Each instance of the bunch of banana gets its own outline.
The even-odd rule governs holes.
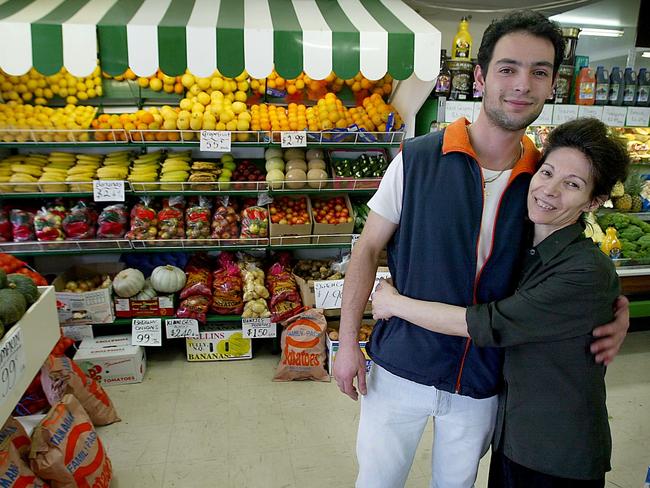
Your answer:
[[[12,161],[8,159],[3,159],[5,160],[0,161],[0,183],[6,183],[10,180],[12,173],[13,173],[11,169]],[[5,192],[9,192],[13,191],[12,186],[8,185],[0,185],[0,191]]]
[[[174,182],[181,183],[187,181],[189,175],[191,159],[191,155],[190,151],[181,151],[183,152],[169,153],[163,163],[162,166],[160,181],[163,182]],[[162,190],[181,190],[183,185],[167,183],[160,186]]]
[[[97,154],[77,154],[75,163],[67,172],[67,176],[65,181],[69,183],[68,188],[69,186],[70,191],[87,192],[91,192],[93,188],[91,183],[80,183],[83,182],[90,182],[96,178],[96,171],[101,165],[103,159],[103,155]]]
[[[158,181],[158,172],[160,168],[160,161],[164,155],[162,151],[158,150],[150,153],[140,155],[138,158],[133,160],[128,179],[135,190],[153,190],[157,189],[157,185],[146,185],[141,183],[148,182],[154,182]]]
[[[99,180],[126,180],[129,172],[129,168],[131,161],[131,154],[127,151],[121,151],[115,152],[109,154],[104,158],[102,167],[98,168],[96,173]]]
[[[48,155],[48,164],[43,168],[43,172],[39,180],[41,190],[45,192],[63,192],[67,191],[68,187],[65,182],[69,169],[75,165],[77,160],[74,153],[60,152],[53,152]]]
[[[21,155],[14,157],[14,161],[11,165],[12,175],[9,181],[11,183],[30,183],[37,182],[43,172],[43,167],[48,163],[47,156],[40,154],[29,154],[27,155]],[[38,185],[21,185],[13,186],[13,190],[17,192],[39,192]]]

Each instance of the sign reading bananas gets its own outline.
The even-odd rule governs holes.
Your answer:
[[[125,202],[125,192],[124,181],[112,180],[93,180],[93,198],[95,202]]]

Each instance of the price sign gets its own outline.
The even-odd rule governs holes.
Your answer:
[[[305,131],[281,131],[281,148],[302,147],[307,147],[307,139]]]
[[[80,325],[61,326],[63,336],[70,338],[76,341],[81,341],[86,338],[92,338],[94,337],[92,329],[92,325],[88,324],[84,324]]]
[[[383,272],[377,272],[375,280],[372,291],[373,294],[374,293],[379,283],[380,279],[388,279],[391,277],[390,272],[386,271],[381,271]],[[371,301],[372,293],[369,300]]]
[[[243,336],[246,338],[273,338],[277,336],[277,328],[275,323],[271,322],[271,318],[242,318],[242,324]]]
[[[360,234],[352,234],[351,241],[351,250],[352,250],[359,239],[360,238]]]
[[[135,346],[162,346],[162,329],[161,318],[155,319],[133,319],[132,324],[132,339],[131,344]]]
[[[327,280],[315,281],[314,284],[315,302],[316,308],[331,309],[341,308],[341,304],[344,280]]]
[[[125,190],[124,181],[110,180],[93,180],[93,198],[95,202],[118,202],[116,201],[125,202]]]
[[[170,319],[165,321],[166,331],[166,338],[170,339],[173,338],[198,338],[199,334],[198,321],[194,319]]]
[[[531,125],[535,126],[540,125],[551,125],[553,122],[554,105],[550,104],[545,104],[542,111],[538,117]]]
[[[202,130],[200,133],[200,151],[211,152],[229,152],[231,149],[231,133],[228,131],[220,131]]]
[[[447,101],[445,104],[445,122],[452,122],[461,117],[464,117],[471,121],[473,117],[474,109],[474,102],[454,101]]]
[[[20,327],[14,326],[10,331],[3,339],[0,348],[0,405],[2,405],[7,397],[14,389],[18,381],[24,373],[26,360],[22,331]]]
[[[650,124],[650,108],[636,107],[628,107],[627,112],[627,118],[626,125],[636,127],[648,127]]]
[[[579,106],[578,115],[580,117],[586,117],[595,118],[601,120],[604,106]]]
[[[627,112],[627,107],[605,106],[603,110],[602,122],[607,125],[613,127],[623,127],[625,124]]]
[[[553,124],[557,125],[576,119],[578,116],[578,105],[555,105],[553,112]]]

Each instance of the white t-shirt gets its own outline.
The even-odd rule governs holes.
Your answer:
[[[384,175],[377,191],[368,203],[369,208],[377,214],[395,224],[399,224],[401,216],[404,181],[402,153],[399,153],[391,162]],[[485,188],[484,203],[479,240],[477,262],[477,276],[486,261],[492,249],[495,220],[499,202],[506,187],[511,174],[512,170],[506,170],[493,181],[486,184]],[[484,180],[492,180],[501,172],[482,168]]]

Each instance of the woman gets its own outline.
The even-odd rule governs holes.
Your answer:
[[[513,296],[493,303],[476,305],[467,308],[412,299],[401,295],[390,283],[382,281],[373,296],[373,315],[377,320],[397,316],[415,325],[443,334],[471,337],[478,346],[505,347],[504,373],[505,385],[499,406],[490,474],[490,487],[572,487],[603,487],[605,472],[610,470],[611,439],[605,402],[604,366],[595,363],[589,350],[592,329],[613,319],[613,304],[619,293],[619,284],[612,261],[583,235],[582,214],[597,209],[606,199],[615,182],[625,179],[629,159],[623,146],[607,133],[607,126],[594,119],[580,119],[559,126],[549,135],[539,169],[531,180],[528,196],[528,216],[533,225],[533,247],[527,252],[519,285]]]

